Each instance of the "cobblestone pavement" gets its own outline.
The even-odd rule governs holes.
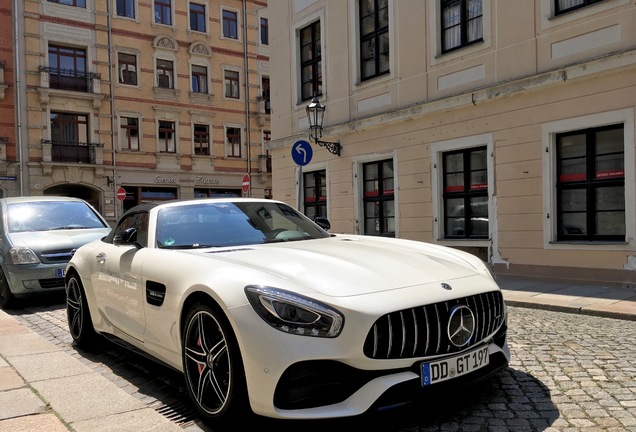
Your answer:
[[[323,430],[403,432],[445,431],[575,431],[636,432],[636,322],[513,307],[509,311],[509,341],[513,357],[510,367],[488,383],[460,394],[447,395],[383,413],[375,413],[353,418],[323,421],[294,422],[258,419],[254,430],[296,431],[300,428],[305,432]],[[198,421],[185,392],[182,378],[179,374],[116,346],[105,343],[103,352],[93,353],[80,352],[73,346],[67,330],[66,317],[63,303],[50,304],[14,311],[14,317],[55,344],[61,346],[75,357],[172,420],[188,432],[213,431]]]

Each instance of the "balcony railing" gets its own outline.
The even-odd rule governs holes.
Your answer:
[[[100,79],[100,75],[96,73],[72,70],[73,69],[64,69],[40,66],[38,71],[48,73],[49,77],[48,83],[48,87],[52,89],[56,89],[90,93],[96,92],[94,81]]]
[[[65,142],[62,142],[47,140],[41,140],[42,144],[51,146],[50,151],[50,158],[52,162],[62,162],[79,163],[96,164],[98,161],[97,149],[101,148],[103,144],[95,143]]]

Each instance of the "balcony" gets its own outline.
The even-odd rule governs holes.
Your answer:
[[[40,66],[38,69],[40,73],[40,85],[38,90],[42,105],[49,105],[51,97],[57,97],[67,99],[77,99],[92,102],[92,108],[98,110],[104,97],[101,93],[101,76],[97,73],[47,67]]]
[[[69,163],[92,164],[103,164],[103,158],[102,153],[99,149],[104,145],[97,143],[63,142],[53,142],[49,140],[42,140],[43,154],[43,162]]]

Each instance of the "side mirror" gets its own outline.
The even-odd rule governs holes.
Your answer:
[[[323,229],[325,230],[329,230],[331,227],[330,223],[328,219],[324,217],[316,217],[314,220],[315,223]]]
[[[113,245],[124,245],[137,244],[137,228],[129,228],[114,236],[113,241]]]

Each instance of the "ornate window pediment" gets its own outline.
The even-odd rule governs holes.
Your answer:
[[[199,42],[195,42],[191,44],[189,48],[189,52],[191,55],[195,55],[208,57],[212,56],[212,52],[210,48],[210,47],[203,43]]]
[[[163,35],[159,35],[153,40],[153,45],[156,49],[160,49],[172,51],[177,51],[178,47],[178,43],[174,38],[167,36]]]

